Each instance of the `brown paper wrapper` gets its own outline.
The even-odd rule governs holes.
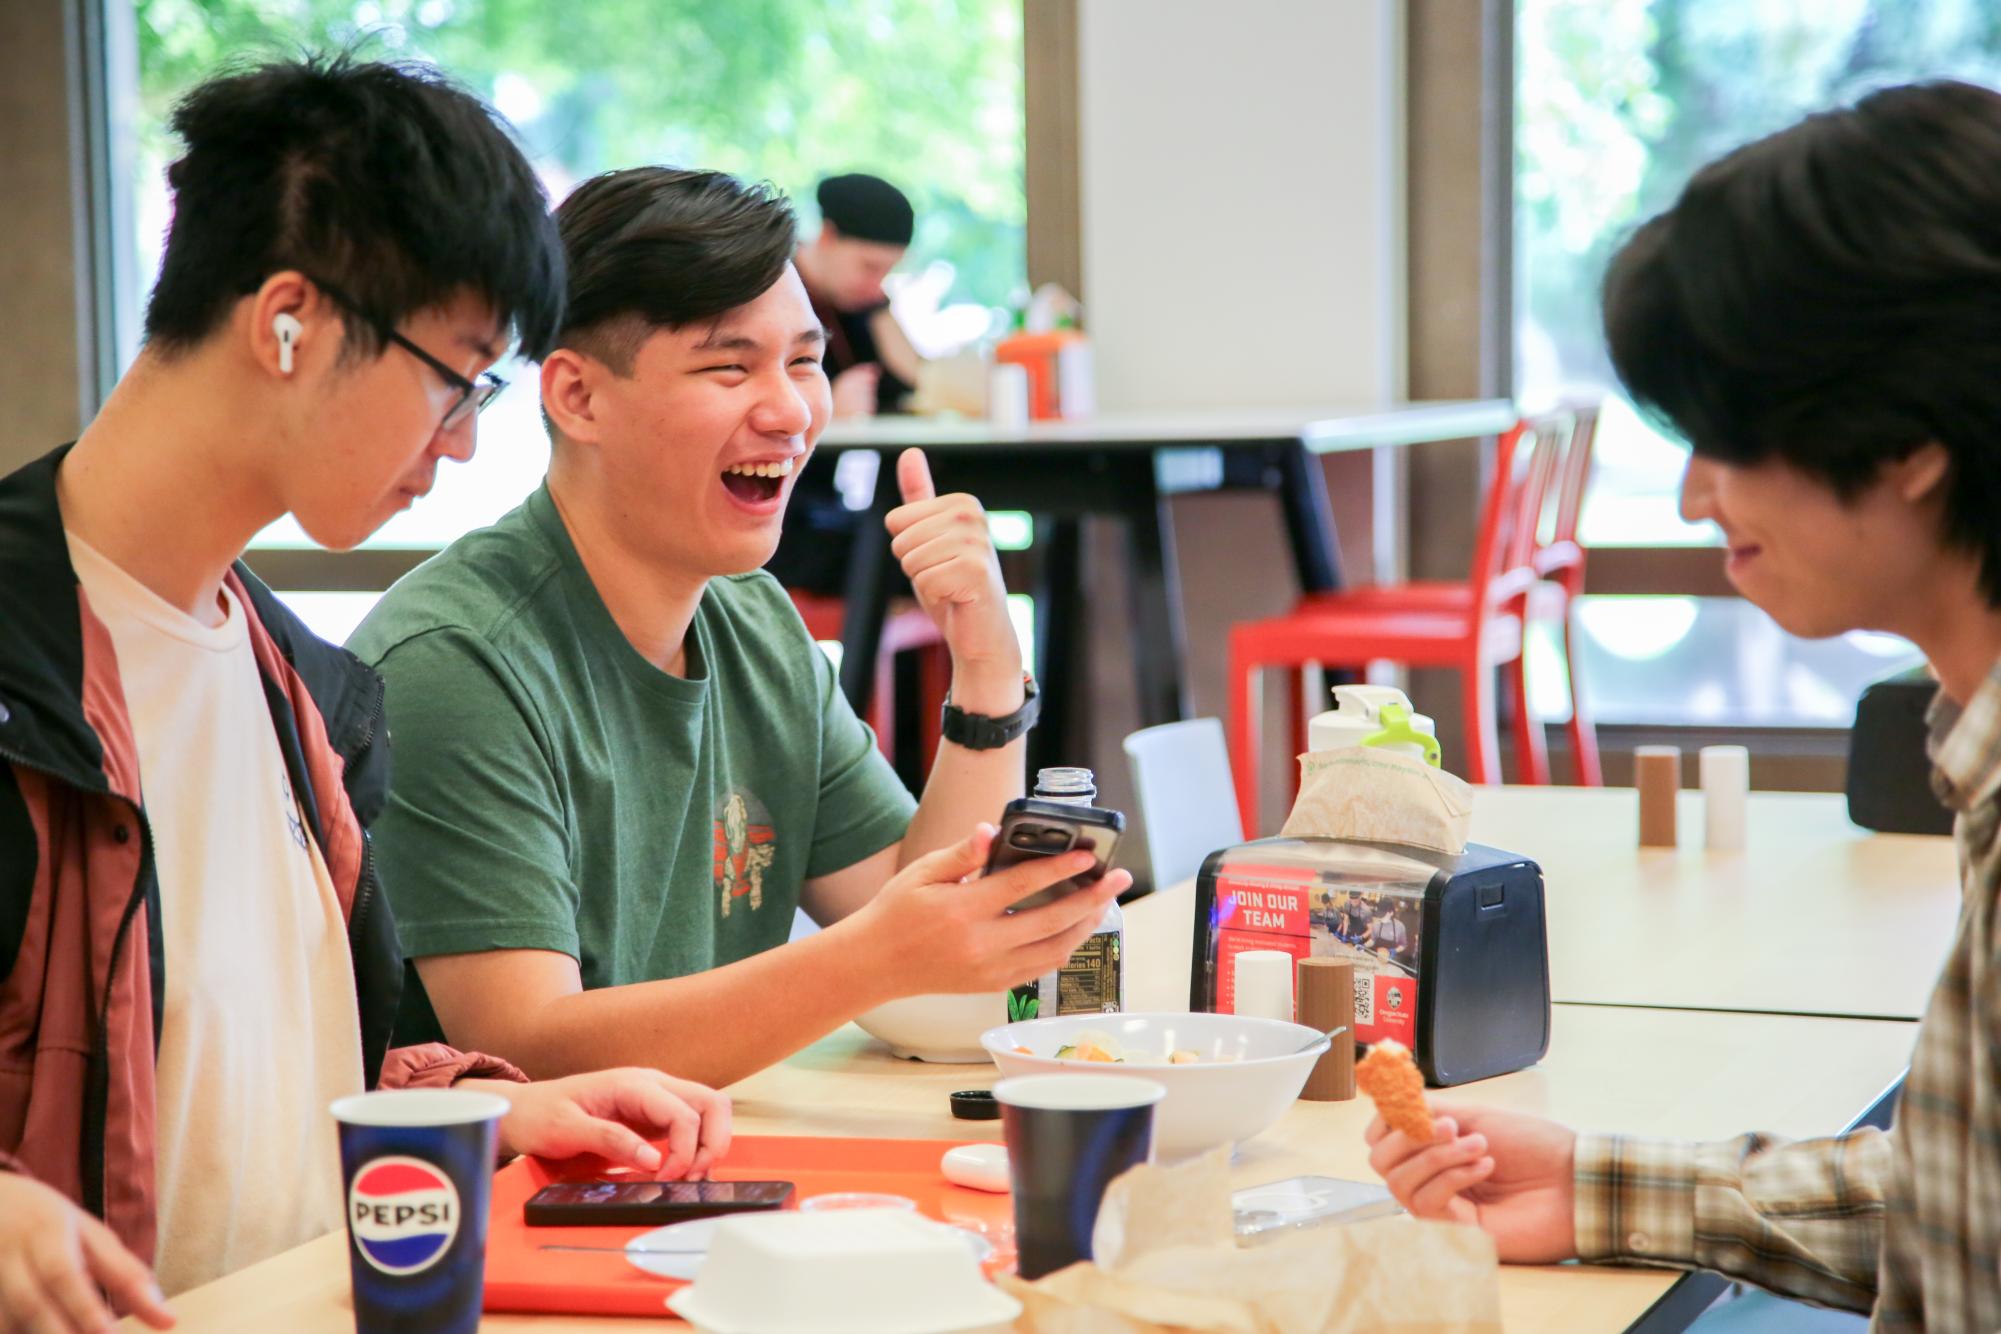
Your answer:
[[[1367,747],[1349,747],[1300,755],[1300,791],[1280,834],[1284,837],[1320,837],[1383,842],[1425,848],[1455,856],[1465,850],[1471,818],[1472,789],[1460,779],[1411,756]]]
[[[1094,1242],[1097,1262],[1077,1264],[1030,1284],[1006,1275],[1000,1285],[1024,1303],[1017,1329],[1028,1334],[1185,1334],[1194,1330],[1252,1334],[1500,1334],[1497,1257],[1491,1240],[1474,1228],[1396,1218],[1323,1226],[1253,1248],[1236,1248],[1230,1217],[1227,1150],[1176,1167],[1142,1166],[1117,1179],[1107,1192]]]

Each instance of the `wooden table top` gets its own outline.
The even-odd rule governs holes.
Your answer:
[[[1718,1138],[1751,1128],[1798,1136],[1832,1132],[1868,1106],[1904,1066],[1915,1031],[1910,1023],[1658,1010],[1557,1006],[1550,1056],[1532,1070],[1433,1095],[1440,1106],[1479,1102],[1552,1116],[1582,1127]],[[953,1121],[946,1101],[951,1090],[988,1084],[990,1067],[927,1065],[897,1060],[851,1025],[785,1062],[735,1087],[740,1132],[999,1139],[999,1124]],[[185,1330],[348,1334],[352,1327],[344,1235],[336,1233],[175,1299]],[[1676,1280],[1671,1272],[1574,1266],[1502,1269],[1501,1288],[1506,1328],[1543,1333],[1624,1330]],[[1274,1130],[1241,1146],[1233,1174],[1240,1187],[1311,1172],[1370,1180],[1361,1134],[1370,1113],[1365,1100],[1342,1103],[1298,1103]],[[483,1330],[611,1333],[661,1328],[661,1322],[590,1317],[490,1316]]]
[[[1637,793],[1632,789],[1490,787],[1474,789],[1471,838],[1534,859],[1545,873],[1552,996],[1558,1002],[1916,1020],[1924,1010],[1957,924],[1962,892],[1950,837],[1877,834],[1851,824],[1839,794],[1755,792],[1749,796],[1747,848],[1736,852],[1709,852],[1702,844],[1702,795],[1684,791],[1678,804],[1679,847],[1637,847]],[[1189,880],[1140,901],[1172,916],[1160,929],[1183,941],[1178,972],[1154,975],[1153,1008],[1185,1008],[1194,883]]]
[[[1948,837],[1876,834],[1848,823],[1843,797],[1832,794],[1753,793],[1749,800],[1746,850],[1710,853],[1703,847],[1700,793],[1683,793],[1678,808],[1679,848],[1637,848],[1637,794],[1631,789],[1490,788],[1475,793],[1472,838],[1534,858],[1546,874],[1553,997],[1561,1001],[1903,1019],[1921,1016],[1957,924],[1961,892],[1953,845]]]
[[[1904,1068],[1916,1031],[1909,1022],[1558,1005],[1549,1058],[1530,1070],[1433,1095],[1441,1106],[1478,1101],[1546,1115],[1583,1127],[1708,1139],[1755,1128],[1796,1137],[1833,1132],[1867,1108]],[[999,1124],[957,1121],[949,1115],[948,1093],[992,1081],[991,1067],[926,1065],[895,1060],[881,1045],[850,1026],[733,1088],[740,1133],[999,1139]],[[345,1334],[352,1329],[344,1236],[334,1234],[175,1299],[185,1330]],[[1508,1329],[1543,1332],[1624,1330],[1677,1279],[1671,1272],[1571,1266],[1504,1269],[1500,1278]],[[1240,1187],[1310,1172],[1369,1179],[1362,1134],[1369,1105],[1297,1103],[1276,1128],[1240,1147],[1233,1173]],[[1185,1007],[1189,890],[1144,899],[1128,911],[1129,990],[1133,1009]],[[491,1331],[576,1331],[600,1334],[661,1328],[660,1321],[493,1315],[482,1326]]]

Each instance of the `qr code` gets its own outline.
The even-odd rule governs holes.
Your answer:
[[[1357,972],[1353,979],[1355,997],[1354,1002],[1355,1026],[1359,1028],[1374,1024],[1374,974]]]

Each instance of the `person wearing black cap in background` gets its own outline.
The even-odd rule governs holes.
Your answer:
[[[908,250],[914,231],[914,212],[908,199],[898,188],[875,176],[857,173],[826,178],[816,192],[823,223],[817,237],[799,247],[795,261],[814,307],[830,331],[826,363],[834,388],[835,418],[865,416],[896,410],[915,386],[920,359],[891,312],[882,283]]]
[[[898,410],[915,386],[921,360],[892,314],[882,283],[904,256],[914,234],[914,213],[908,198],[895,186],[875,176],[857,173],[826,178],[816,191],[823,222],[817,236],[799,246],[794,260],[813,307],[829,333],[823,361],[832,386],[835,419],[865,417]],[[830,596],[841,594],[858,516],[844,502],[835,477],[836,458],[815,456],[795,482],[778,549],[765,568],[787,588]]]

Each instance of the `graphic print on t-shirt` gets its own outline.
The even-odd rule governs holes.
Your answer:
[[[283,804],[292,841],[303,851],[307,849],[307,838],[301,808],[292,788],[289,776],[281,774],[281,783],[283,794]]]
[[[713,823],[714,851],[714,883],[721,917],[731,916],[734,898],[748,898],[752,912],[762,907],[764,874],[772,866],[776,851],[776,835],[769,813],[755,795],[732,788],[717,806]]]

